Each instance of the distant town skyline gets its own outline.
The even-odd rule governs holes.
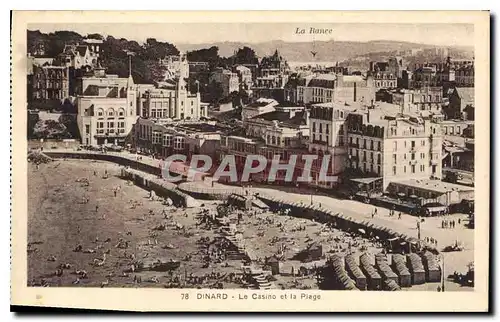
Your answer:
[[[94,33],[143,42],[148,38],[155,38],[159,40],[181,45],[186,44],[193,45],[229,41],[227,42],[259,43],[281,40],[287,42],[342,41],[366,42],[371,41],[397,41],[439,46],[474,46],[474,28],[472,24],[426,24],[346,23],[339,24],[315,23],[244,23],[240,24],[232,23],[171,23],[103,24],[99,23],[87,24],[52,23],[50,24],[32,24],[28,25],[28,30],[39,30],[45,33],[64,30],[74,31],[84,35]],[[325,30],[326,34],[310,34],[311,28]],[[297,30],[305,30],[298,34]]]

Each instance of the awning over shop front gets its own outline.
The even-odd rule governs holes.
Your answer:
[[[439,203],[431,203],[423,206],[425,209],[431,211],[429,212],[446,211],[447,207],[446,206]]]
[[[358,183],[365,184],[369,184],[377,181],[378,180],[382,180],[382,177],[372,177],[370,178],[357,178],[349,179],[352,181]]]

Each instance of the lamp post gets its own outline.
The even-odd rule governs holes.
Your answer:
[[[417,220],[417,239],[420,240],[421,238],[421,222],[420,215]]]
[[[441,290],[443,293],[445,290],[445,264],[444,255],[445,254],[441,253],[441,261],[442,273]]]
[[[318,189],[316,188],[312,190],[311,191],[310,200],[310,204],[313,205],[313,193],[318,191]]]

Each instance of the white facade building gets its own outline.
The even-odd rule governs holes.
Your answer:
[[[175,55],[167,56],[163,59],[158,60],[160,64],[166,69],[164,77],[165,80],[182,78],[186,79],[189,78],[189,65],[186,54],[182,54],[177,56]]]
[[[390,182],[414,178],[421,179],[441,179],[442,134],[440,124],[416,115],[406,114],[399,114],[398,107],[385,104],[386,106],[361,109],[350,113],[346,122],[347,134],[348,159],[347,166],[351,169],[363,176],[368,176],[374,178],[381,178],[384,191]]]
[[[89,145],[96,145],[109,144],[124,145],[127,137],[131,131],[137,119],[136,107],[137,99],[136,87],[131,76],[129,76],[126,87],[122,93],[118,90],[118,85],[106,85],[105,89],[102,86],[95,95],[81,95],[77,97],[76,102],[78,109],[77,122],[81,137],[82,144]]]

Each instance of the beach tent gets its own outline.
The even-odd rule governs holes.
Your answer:
[[[426,281],[429,282],[440,282],[441,280],[441,269],[439,264],[437,260],[437,256],[429,251],[427,251],[421,254],[423,265],[424,263],[424,268],[426,271]]]
[[[348,273],[350,277],[352,277],[355,283],[357,288],[361,290],[365,290],[367,285],[367,281],[366,277],[361,270],[354,256],[355,255],[350,254],[345,257],[345,264],[346,270]]]
[[[399,278],[398,284],[402,287],[409,287],[412,285],[410,272],[406,265],[406,257],[400,254],[393,254],[392,257],[392,267],[394,271],[395,271]]]
[[[363,272],[367,279],[367,288],[370,290],[380,290],[382,286],[381,279],[380,275],[372,264],[373,260],[368,253],[363,253],[360,257],[360,268],[362,272]]]
[[[426,280],[426,275],[422,261],[421,257],[418,255],[414,253],[409,253],[411,254],[407,254],[407,259],[409,270],[411,274],[412,279],[412,283],[413,285],[424,284]]]

